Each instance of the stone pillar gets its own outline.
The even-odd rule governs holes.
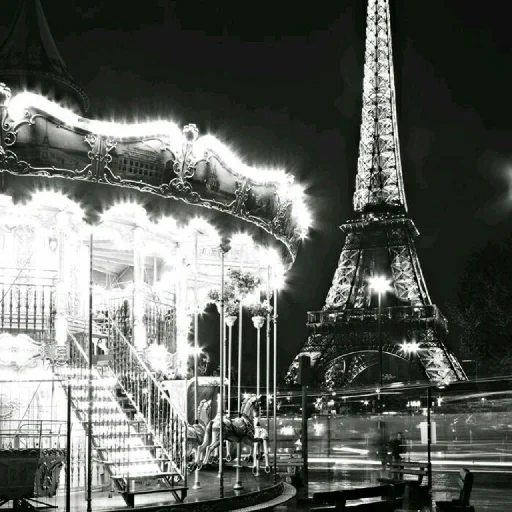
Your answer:
[[[145,349],[147,345],[146,327],[144,323],[145,303],[144,276],[145,261],[144,248],[144,233],[142,228],[138,226],[134,228],[133,241],[134,270],[133,275],[134,286],[133,297],[133,319],[134,323],[133,330],[133,334],[134,338],[133,343],[136,350],[141,351]]]

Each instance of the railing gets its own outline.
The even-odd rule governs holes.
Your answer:
[[[164,345],[170,353],[176,352],[176,319],[174,306],[146,298],[145,304],[144,323],[146,327],[146,333],[148,344],[154,343],[160,345]]]
[[[416,320],[414,319],[422,320],[435,319],[444,323],[446,320],[439,310],[435,305],[427,305],[425,306],[408,306],[386,307],[381,307],[381,317],[383,321],[388,320]],[[379,313],[378,308],[353,308],[355,309],[333,310],[328,310],[308,312],[308,324],[335,323],[339,318],[345,321],[358,320],[365,320],[369,318],[377,320]]]
[[[172,304],[167,304],[153,299],[145,295],[144,302],[143,321],[146,333],[146,337],[148,344],[153,344],[164,345],[170,353],[176,352],[176,325],[175,306]],[[134,302],[133,296],[117,297],[109,301],[109,310],[101,313],[106,321],[109,317],[116,323],[124,337],[128,340],[133,340]]]
[[[50,284],[40,284],[38,285],[13,283],[0,283],[0,330],[18,330],[31,331],[52,330],[54,326],[55,308],[55,287]]]
[[[134,440],[133,434],[137,434],[130,425],[126,416],[114,397],[115,379],[106,379],[93,367],[92,374],[93,409],[92,414],[92,434],[93,450],[92,454],[93,468],[93,484],[100,482],[98,475],[104,452],[97,449],[106,446],[115,451],[121,447],[139,445],[144,444],[142,440]],[[68,332],[70,343],[70,357],[68,367],[58,370],[62,377],[70,379],[74,411],[84,430],[72,443],[72,461],[85,463],[88,420],[88,383],[89,375],[88,342],[86,334],[75,337],[72,333]],[[111,475],[114,473],[129,476],[130,453],[128,451],[116,456],[117,466],[108,465],[107,469]],[[78,467],[73,467],[74,471],[71,475],[73,480],[78,482],[85,481],[85,471]]]
[[[107,345],[110,361],[110,368],[128,397],[158,444],[159,444],[182,478],[186,481],[187,469],[186,445],[187,423],[185,416],[181,414],[171,401],[167,392],[156,379],[146,364],[133,346],[123,334],[115,321],[111,320]]]
[[[5,449],[56,448],[62,448],[66,446],[66,421],[62,421],[45,419],[37,420],[11,419],[1,421],[0,438],[0,448]]]

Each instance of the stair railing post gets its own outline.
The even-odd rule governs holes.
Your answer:
[[[89,243],[89,271],[90,275],[89,286],[89,321],[88,364],[88,412],[87,435],[87,459],[86,463],[87,469],[87,512],[92,512],[92,423],[93,401],[92,378],[93,341],[93,236],[91,232]]]
[[[72,425],[71,414],[72,414],[71,407],[71,402],[72,398],[71,393],[71,385],[68,379],[67,390],[67,421],[66,444],[66,487],[65,508],[66,512],[71,512],[70,498],[71,484],[71,449],[72,445],[71,434]]]

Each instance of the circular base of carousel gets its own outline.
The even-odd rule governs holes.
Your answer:
[[[237,491],[233,490],[236,474],[234,468],[226,468],[224,475],[224,491],[222,495],[220,491],[218,473],[216,469],[201,471],[200,479],[201,489],[193,489],[194,476],[190,475],[188,484],[189,488],[186,498],[181,503],[176,501],[171,492],[164,491],[152,493],[146,489],[147,494],[138,494],[135,499],[135,509],[147,512],[164,512],[178,510],[218,512],[235,511],[242,511],[247,512],[267,509],[280,505],[293,498],[295,494],[295,488],[279,479],[275,483],[274,476],[265,474],[255,477],[249,468],[241,472],[242,490]],[[121,495],[104,491],[97,491],[92,493],[92,509],[96,512],[105,512],[127,510],[127,506]],[[87,510],[87,504],[84,491],[71,494],[70,507],[70,512],[82,512]],[[60,509],[65,509],[65,496],[59,496],[51,500]]]

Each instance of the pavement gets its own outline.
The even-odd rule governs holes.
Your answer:
[[[313,493],[320,491],[338,490],[363,486],[377,485],[378,471],[352,468],[347,468],[328,472],[310,471],[307,490],[303,487],[297,489],[297,495],[284,504],[278,505],[271,509],[277,512],[309,511],[312,505],[311,500]],[[475,475],[474,485],[471,496],[471,503],[477,512],[505,512],[512,511],[512,500],[510,496],[510,491],[512,484],[512,473],[500,471],[491,472],[474,471]],[[457,481],[458,469],[454,468],[433,472],[433,500],[445,500],[458,496],[458,488]],[[433,508],[426,507],[423,512],[427,512]]]

